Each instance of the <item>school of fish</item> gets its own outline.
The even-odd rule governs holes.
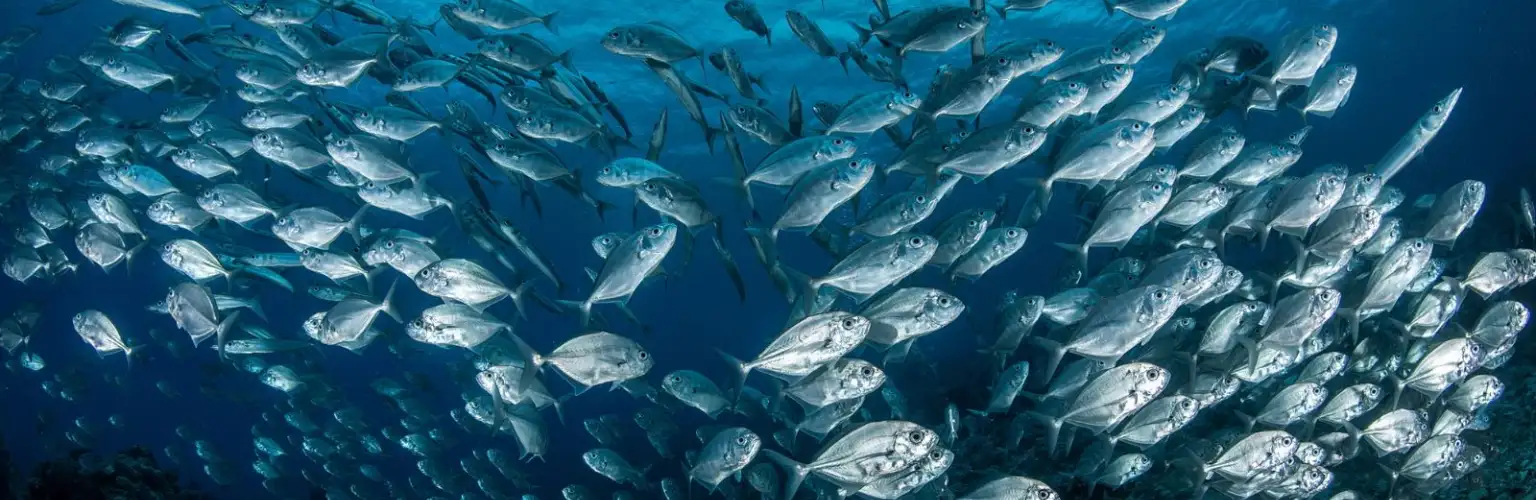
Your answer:
[[[361,0],[109,0],[131,10],[80,53],[52,55],[43,74],[0,74],[0,147],[6,160],[4,274],[30,288],[118,273],[178,276],[174,287],[142,290],[146,309],[170,318],[160,325],[117,324],[83,297],[69,324],[94,353],[127,357],[125,369],[95,368],[120,385],[146,364],[196,358],[213,361],[208,378],[248,378],[286,395],[251,430],[254,456],[234,457],[184,424],[163,455],[223,487],[255,481],[272,497],[377,498],[820,498],[1028,500],[1093,497],[1198,498],[1214,491],[1236,498],[1410,498],[1442,492],[1489,459],[1478,437],[1505,385],[1498,377],[1531,313],[1510,294],[1536,277],[1536,228],[1536,208],[1522,187],[1503,250],[1472,252],[1464,241],[1496,188],[1472,178],[1412,201],[1390,182],[1411,168],[1451,117],[1463,90],[1449,89],[1410,124],[1374,165],[1350,166],[1304,155],[1311,122],[1343,113],[1362,68],[1331,57],[1336,44],[1356,43],[1331,24],[1297,25],[1275,41],[1214,33],[1200,50],[1153,57],[1185,0],[1103,0],[1107,16],[1135,18],[1134,27],[1085,46],[988,36],[988,26],[1027,22],[1052,0],[894,5],[877,0],[868,19],[836,19],[762,9],[750,0],[725,0],[719,21],[778,51],[815,54],[828,72],[866,75],[885,89],[804,104],[792,83],[767,80],[732,48],[692,45],[686,28],[634,18],[589,41],[560,36],[558,15],[509,0],[449,0],[432,19],[411,19]],[[715,359],[668,359],[645,344],[673,341],[628,304],[635,295],[667,296],[683,309],[689,290],[657,284],[694,271],[700,243],[743,303],[789,303],[781,333]],[[448,368],[463,404],[444,411],[418,373],[378,377],[370,386],[394,413],[368,413],[341,395],[323,367],[337,347],[362,354],[371,344],[399,358],[421,344],[461,354]],[[636,116],[558,46],[607,51],[648,69],[676,98],[683,115]],[[1063,268],[1044,277],[1053,287],[1010,291],[986,306],[964,304],[955,291],[986,278],[1027,244],[1062,247]],[[21,305],[0,324],[9,376],[53,370],[30,346],[63,338],[35,331],[40,309]],[[666,142],[679,116],[693,122],[724,176],[668,167]],[[548,254],[512,221],[562,216],[593,254]],[[624,390],[637,410],[567,420],[563,405],[595,388]],[[553,448],[578,450],[586,482],[548,485],[529,467]],[[1254,136],[1243,129],[1254,111],[1300,116],[1289,137]],[[269,321],[262,291],[308,296],[302,321]],[[789,239],[813,241],[836,262],[823,270],[781,251]],[[16,58],[45,51],[23,27],[0,38],[0,53]],[[107,0],[48,0],[35,15],[64,20]],[[164,96],[169,104],[141,117],[103,102],[125,96]],[[568,315],[578,330],[531,333],[523,326],[532,314]],[[959,346],[972,367],[932,367],[924,346]],[[925,386],[943,368],[982,377],[965,391]],[[1029,237],[1045,218],[1082,221],[1075,235]],[[104,427],[81,417],[63,437],[85,448]],[[545,215],[540,197],[569,197],[591,213]],[[948,196],[965,182],[1008,193],[995,202]],[[414,145],[432,139],[452,146],[430,163],[411,160]],[[70,377],[41,384],[52,399],[82,398]],[[935,54],[969,51],[969,65],[921,66]],[[754,260],[775,287],[749,290],[743,277]],[[820,26],[851,22],[858,39],[834,42]],[[407,293],[439,304],[417,312],[396,307]],[[627,220],[631,230],[605,233],[590,222]],[[736,259],[729,238],[750,242],[752,260]],[[446,107],[421,105],[423,95],[452,92]],[[605,159],[589,168],[567,159],[577,153]],[[655,123],[642,146],[634,122]]]

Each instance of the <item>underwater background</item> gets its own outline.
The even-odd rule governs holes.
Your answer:
[[[1329,22],[1341,32],[1333,60],[1355,63],[1361,73],[1347,106],[1332,118],[1311,117],[1302,168],[1335,161],[1356,167],[1374,163],[1435,100],[1463,87],[1455,113],[1423,155],[1392,180],[1410,203],[1469,178],[1489,187],[1483,213],[1455,247],[1470,263],[1477,252],[1515,247],[1519,189],[1536,181],[1531,126],[1536,97],[1528,81],[1536,62],[1536,3],[1509,0],[1482,2],[1354,0],[1191,0],[1172,18],[1158,21],[1169,33],[1161,46],[1138,66],[1137,80],[1163,81],[1178,56],[1236,33],[1274,45],[1295,26]],[[20,492],[36,467],[81,447],[104,457],[133,446],[145,447],[186,486],[220,499],[274,498],[253,470],[252,427],[264,425],[263,417],[289,398],[204,347],[174,356],[148,332],[187,343],[170,318],[144,309],[183,278],[150,254],[109,273],[85,261],[74,274],[24,283],[0,279],[0,315],[33,303],[42,313],[25,348],[47,362],[45,369],[0,371],[0,412],[11,489]],[[639,143],[664,109],[672,123],[659,163],[699,184],[727,228],[724,243],[742,264],[747,300],[739,300],[725,269],[701,240],[687,269],[670,259],[664,284],[647,284],[628,304],[646,329],[618,321],[612,330],[641,342],[656,359],[651,378],[686,366],[724,382],[732,375],[715,350],[748,356],[779,333],[790,310],[761,267],[752,262],[752,244],[741,230],[750,216],[729,187],[710,185],[707,179],[733,176],[727,156],[709,148],[672,93],[641,63],[603,50],[599,38],[616,25],[661,20],[705,52],[732,46],[763,80],[765,107],[782,113],[792,85],[805,102],[834,101],[889,87],[812,54],[794,39],[781,13],[791,8],[809,14],[838,46],[857,37],[849,22],[863,23],[874,7],[867,1],[758,1],[772,31],[772,46],[736,25],[715,0],[572,1],[524,0],[534,12],[559,11],[556,35],[536,25],[523,27],[563,52],[624,111]],[[909,284],[945,288],[968,305],[959,321],[917,342],[912,359],[888,373],[920,410],[907,419],[937,428],[948,401],[966,408],[983,398],[993,376],[975,360],[974,349],[990,340],[992,315],[1005,291],[1050,295],[1074,257],[1050,244],[1080,239],[1069,196],[1059,195],[1022,250],[976,282],[953,286],[939,273],[918,273]],[[478,392],[465,350],[412,343],[396,323],[380,318],[381,342],[357,354],[333,348],[274,355],[335,387],[333,396],[359,408],[372,427],[398,426],[403,412],[369,387],[381,378],[407,383],[428,419],[457,432],[437,453],[451,464],[485,446],[517,450],[513,435],[458,429],[448,418],[465,392]],[[1492,427],[1476,437],[1489,462],[1440,496],[1448,498],[1530,498],[1536,479],[1536,386],[1536,346],[1527,340],[1496,374],[1507,387],[1491,408]],[[0,60],[0,73],[45,80],[50,56],[77,54],[125,16],[136,15],[183,35],[210,25],[233,24],[238,33],[259,30],[224,8],[198,20],[94,0],[52,16],[35,15],[43,1],[7,0],[0,4],[0,35],[30,26],[37,36]],[[567,284],[566,300],[587,289],[583,269],[602,266],[589,245],[593,235],[635,229],[627,217],[632,195],[616,190],[588,189],[618,207],[601,220],[583,202],[541,185],[542,216],[520,201],[514,186],[501,184],[490,191],[493,208],[534,240]],[[641,404],[624,391],[598,387],[564,403],[564,426],[547,416],[551,444],[544,460],[516,464],[535,488],[515,491],[553,499],[566,484],[587,484],[600,493],[620,489],[582,465],[581,453],[595,446],[579,422],[605,414],[631,415]],[[990,40],[1048,38],[1070,48],[1100,43],[1144,21],[1106,14],[1099,1],[1057,0],[1041,10],[991,17]],[[250,289],[265,311],[268,329],[285,338],[303,338],[302,322],[330,304],[302,292],[319,277],[294,278],[297,293],[259,285]],[[418,172],[441,172],[433,187],[458,205],[469,205],[470,193],[460,180],[451,135],[429,133],[409,143],[410,162]],[[1048,174],[1042,161],[1026,161],[986,184],[962,181],[950,196],[966,201],[939,205],[932,222],[1003,196],[1022,202],[1031,188],[1017,180]],[[121,356],[100,357],[72,331],[71,317],[87,307],[105,312],[130,342],[150,345],[127,366]],[[491,308],[531,344],[544,350],[583,330],[574,318],[534,306],[517,322],[510,301]],[[177,95],[128,91],[115,92],[99,105],[128,120],[153,120]],[[451,85],[415,94],[422,107],[439,112],[450,101],[468,102],[485,121],[510,126],[507,116],[466,87]],[[1279,137],[1303,125],[1295,112],[1221,116],[1250,137]],[[330,194],[280,173],[267,186],[294,203],[325,206],[346,217],[353,210]],[[803,270],[827,270],[836,259],[799,236],[780,238],[779,258]],[[968,54],[958,49],[947,54],[910,54],[905,65],[913,89],[925,89],[934,66],[968,64]],[[433,234],[452,226],[453,216],[437,212],[420,221],[375,210],[365,224]],[[439,17],[438,1],[372,0],[378,10],[427,25]],[[351,88],[326,90],[325,98],[369,107],[383,105],[387,87],[366,79]],[[416,475],[418,456],[386,442],[386,453],[366,459],[392,476]],[[1160,465],[1135,484],[1106,494],[1113,498],[1157,498],[1171,471]],[[205,440],[229,466],[228,485],[213,481],[192,449],[194,440]],[[473,53],[474,43],[439,25],[427,43],[443,54]],[[46,152],[0,151],[0,175],[18,178]],[[611,159],[595,150],[560,148],[566,166],[591,173]],[[303,456],[290,456],[288,497],[309,497],[313,488],[295,471],[312,465]],[[707,86],[730,89],[724,74],[686,61],[674,66]],[[323,15],[314,22],[346,36],[373,30],[342,15]],[[403,290],[396,305],[408,317],[439,302],[426,294]],[[858,152],[881,162],[899,150],[877,133]],[[238,118],[249,105],[226,95],[206,111]],[[465,241],[449,241],[445,253],[489,262],[489,256]],[[661,463],[630,427],[633,463]],[[1012,110],[1028,86],[1015,83],[989,110]],[[236,231],[235,243],[278,251],[271,238]],[[1229,416],[1202,416],[1185,433],[1230,425]],[[743,141],[748,166],[772,150],[762,143]],[[709,423],[702,413],[678,413],[684,429]],[[1380,473],[1365,458],[1334,470]],[[229,93],[239,87],[226,62],[216,62]],[[713,119],[726,105],[706,98],[704,115]],[[3,214],[6,224],[26,214],[18,202]],[[1086,493],[1049,480],[1066,499]],[[1237,260],[1279,259],[1247,249]],[[919,6],[911,0],[891,0],[894,11]],[[569,390],[552,375],[547,382],[558,395]],[[641,224],[656,223],[655,213],[642,209]],[[1528,288],[1510,297],[1533,304]],[[398,276],[386,274],[376,285],[380,291]],[[832,218],[851,224],[853,215],[835,212]]]

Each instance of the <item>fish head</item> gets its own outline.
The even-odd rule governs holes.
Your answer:
[[[835,186],[856,188],[861,187],[870,179],[874,172],[875,164],[873,160],[866,158],[860,158],[845,161],[839,168],[838,173],[834,180]]]
[[[827,136],[821,143],[816,153],[819,157],[828,161],[847,158],[853,155],[857,150],[856,142],[851,136],[834,135],[832,136]]]
[[[939,441],[939,437],[937,433],[920,425],[902,422],[907,425],[899,425],[892,431],[896,433],[892,449],[891,456],[916,458],[924,455],[929,451],[935,448]]]
[[[1145,402],[1159,393],[1167,386],[1169,379],[1169,372],[1164,368],[1148,363],[1137,363],[1126,368],[1128,372],[1128,382],[1134,394],[1138,397],[1145,397],[1140,401]]]
[[[1418,126],[1422,131],[1429,132],[1433,132],[1438,131],[1449,117],[1458,102],[1463,89],[1457,88],[1451,92],[1448,96],[1437,102],[1420,121]]]
[[[1462,183],[1460,187],[1460,203],[1458,207],[1463,214],[1472,214],[1480,210],[1486,195],[1486,185],[1482,182],[1474,180],[1470,180]]]
[[[591,245],[594,251],[599,255],[605,257],[616,247],[621,243],[624,238],[622,233],[615,232],[603,234],[595,237],[591,240]]]
[[[358,188],[359,196],[366,199],[379,200],[387,200],[394,197],[395,193],[388,185],[370,181],[364,183]]]
[[[1348,88],[1353,86],[1358,76],[1358,67],[1353,64],[1345,63],[1335,65],[1334,80],[1334,84],[1341,88]]]
[[[1028,236],[1028,231],[1022,228],[1014,227],[999,228],[1002,239],[1002,247],[1010,249],[1016,249],[1022,247]]]
[[[646,44],[643,36],[631,27],[625,26],[621,26],[610,29],[603,37],[600,43],[604,48],[616,54],[623,55],[642,55],[646,48]]]
[[[1328,24],[1318,24],[1310,27],[1307,37],[1309,42],[1316,47],[1320,49],[1331,50],[1337,40],[1338,34],[1338,30],[1336,26]]]
[[[1141,144],[1146,140],[1152,138],[1153,127],[1148,123],[1144,121],[1132,119],[1122,120],[1117,128],[1113,140],[1115,146],[1122,149],[1139,149]]]
[[[909,91],[899,91],[890,93],[891,98],[886,104],[887,109],[894,110],[901,109],[907,112],[915,110],[921,106],[923,101],[921,97],[914,93]]]
[[[828,337],[825,348],[836,351],[847,351],[857,346],[864,341],[871,326],[870,320],[863,316],[844,312],[834,312],[821,316],[820,320],[824,322]]]
[[[1035,150],[1045,141],[1047,133],[1045,129],[1036,125],[1022,122],[1015,122],[1008,130],[1008,135],[1004,148],[1008,150]]]
[[[523,118],[517,122],[516,127],[519,132],[539,138],[551,137],[556,131],[556,125],[553,118],[541,113],[531,113],[523,116]]]
[[[499,55],[508,53],[508,46],[503,38],[497,37],[487,37],[482,39],[476,44],[476,49],[482,53]]]
[[[312,61],[302,64],[295,72],[295,78],[301,82],[312,85],[325,83],[328,71],[324,63]]]
[[[843,394],[850,395],[856,394],[861,395],[866,394],[883,385],[886,379],[886,375],[883,370],[866,361],[850,358],[845,366],[840,388],[844,390]]]
[[[747,429],[739,427],[724,430],[722,435],[717,435],[714,439],[724,439],[726,444],[722,458],[727,465],[727,469],[736,470],[746,466],[755,458],[761,446],[762,442],[759,436]]]
[[[734,17],[747,15],[755,11],[755,7],[751,2],[744,0],[730,0],[725,3],[724,8],[727,13]]]

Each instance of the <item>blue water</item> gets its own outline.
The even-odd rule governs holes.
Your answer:
[[[1316,118],[1300,169],[1335,161],[1358,167],[1375,162],[1432,103],[1459,86],[1466,89],[1452,118],[1426,153],[1393,182],[1413,199],[1471,177],[1492,187],[1485,214],[1501,217],[1516,188],[1532,182],[1531,116],[1536,100],[1528,85],[1536,38],[1527,21],[1536,17],[1536,4],[1515,1],[1459,2],[1360,0],[1192,0],[1167,26],[1169,38],[1139,67],[1137,82],[1161,80],[1177,56],[1229,33],[1254,37],[1273,47],[1291,27],[1322,22],[1338,25],[1341,35],[1332,60],[1355,63],[1361,75],[1347,106],[1333,119]],[[127,372],[122,357],[98,358],[73,332],[69,320],[87,307],[103,311],[135,342],[150,342],[150,329],[185,342],[169,318],[143,310],[182,278],[147,253],[130,270],[106,273],[82,260],[80,271],[55,283],[0,281],[0,313],[29,301],[41,304],[43,316],[29,348],[48,361],[46,370],[0,374],[0,415],[12,460],[23,471],[70,448],[61,435],[78,416],[97,428],[91,447],[104,453],[139,444],[159,453],[166,445],[181,448],[183,483],[199,485],[222,498],[265,498],[251,469],[251,426],[286,397],[225,364],[207,347],[177,359],[158,346]],[[782,115],[791,84],[798,87],[807,106],[884,88],[856,71],[845,77],[835,62],[815,57],[794,39],[781,15],[789,7],[808,13],[839,45],[854,35],[844,21],[863,22],[872,5],[848,1],[758,2],[774,31],[772,48],[734,24],[715,1],[662,0],[586,3],[527,0],[535,11],[559,10],[559,37],[528,27],[554,46],[574,50],[576,65],[618,101],[640,141],[663,108],[673,118],[661,164],[694,180],[732,175],[724,155],[711,156],[672,93],[638,62],[610,54],[596,44],[601,34],[617,24],[656,20],[677,27],[704,51],[729,45],[741,53],[750,71],[764,73],[772,109]],[[650,379],[686,366],[724,381],[728,368],[715,360],[714,348],[749,356],[780,330],[788,309],[756,263],[740,226],[746,215],[729,190],[705,186],[711,206],[727,221],[727,245],[743,266],[749,297],[742,303],[703,239],[692,266],[662,284],[643,287],[629,305],[655,332],[647,336],[620,321],[619,332],[639,339],[659,360]],[[1032,233],[1027,247],[977,283],[947,288],[968,304],[968,317],[918,343],[942,378],[913,384],[977,384],[961,370],[1003,291],[1048,293],[1066,256],[1047,243],[1075,239],[1075,228],[1060,205]],[[420,394],[433,401],[441,426],[453,427],[446,412],[463,404],[459,393],[475,390],[471,372],[446,367],[466,364],[464,352],[414,344],[388,320],[380,320],[392,340],[414,352],[403,360],[389,354],[382,341],[361,355],[328,348],[318,370],[382,427],[398,417],[367,387],[374,379],[415,372],[431,382]],[[588,179],[590,190],[622,208],[602,223],[589,208],[556,190],[541,187],[544,217],[518,204],[515,189],[503,184],[492,193],[496,208],[535,241],[573,290],[584,290],[583,268],[601,265],[588,243],[597,234],[628,229],[629,193],[600,189]],[[170,32],[187,33],[200,27],[197,21],[91,0],[58,17],[37,18],[35,0],[6,0],[0,7],[0,34],[27,25],[41,30],[35,40],[0,63],[0,72],[41,79],[49,56],[78,54],[102,28],[131,13],[166,24]],[[627,394],[598,389],[572,400],[566,410],[570,427],[551,426],[552,450],[545,463],[528,464],[546,499],[567,483],[606,484],[580,464],[579,453],[594,445],[575,422],[609,412],[628,417],[635,407]],[[1106,18],[1098,2],[1060,0],[1045,10],[992,20],[991,40],[1044,36],[1072,48],[1106,41],[1135,22],[1123,16]],[[410,155],[418,171],[443,171],[433,186],[453,199],[469,199],[444,139],[428,134],[411,144]],[[300,337],[299,322],[329,303],[257,285],[274,333]],[[172,432],[185,424],[232,462],[242,481],[235,487],[217,488],[203,475],[188,443]],[[579,330],[574,321],[531,306],[529,318],[515,326],[536,348],[547,350]],[[127,119],[153,119],[172,96],[119,91],[104,105]],[[800,235],[781,238],[784,260],[815,274],[828,268],[833,260]],[[458,85],[447,91],[422,92],[417,99],[436,113],[448,99],[467,101],[485,119],[507,125],[480,96]],[[344,210],[330,195],[278,173],[272,189],[291,200]],[[1256,114],[1244,128],[1249,137],[1277,137],[1301,125],[1294,113]],[[450,214],[436,213],[421,221],[374,212],[368,226],[409,228],[428,235],[452,223]],[[1004,193],[1023,198],[1022,187],[1008,180],[975,186],[963,181],[953,197],[986,203]],[[929,70],[938,64],[965,65],[963,50],[945,56],[915,55],[906,74],[915,89],[926,88]],[[73,404],[47,398],[38,385],[72,373],[85,382],[83,395]],[[436,2],[378,0],[374,5],[398,17],[435,20]],[[355,89],[328,92],[328,98],[369,106],[381,103],[385,88],[365,78]],[[430,42],[440,53],[465,54],[474,46],[443,26]],[[590,173],[607,159],[569,147],[560,149],[566,164]],[[437,301],[403,285],[401,307],[408,317]],[[729,82],[712,69],[703,77],[691,61],[678,68],[723,91]],[[208,112],[238,117],[247,106],[229,95]],[[406,473],[415,458],[392,446],[384,462]],[[879,136],[860,151],[885,160],[895,151]],[[442,253],[488,261],[483,253],[462,242]],[[990,109],[1008,112],[1025,89],[1017,85]],[[223,11],[207,20],[213,24],[235,23],[242,33],[256,28]],[[743,140],[748,166],[769,151],[765,145]],[[343,16],[335,21],[319,20],[346,34],[365,30]],[[35,163],[35,154],[4,157],[6,170]],[[1041,164],[1015,166],[1008,177],[1040,176]],[[971,204],[942,204],[932,220],[942,220]],[[280,250],[271,239],[245,238],[241,243],[272,251]],[[104,420],[113,413],[126,418],[126,429],[110,429]],[[153,385],[166,380],[181,396],[167,399]],[[940,276],[921,273],[914,284],[941,285]],[[322,281],[291,273],[297,289]],[[225,63],[222,78],[234,90],[233,64]],[[509,303],[491,309],[504,319],[514,316]],[[715,117],[721,103],[705,99],[706,116]],[[496,446],[516,451],[515,440],[501,435]],[[103,374],[124,379],[122,388],[102,383]],[[252,155],[244,164],[249,176],[260,160]],[[915,2],[894,0],[893,11],[911,7]],[[4,217],[25,216],[16,205]],[[173,59],[161,47],[158,60]],[[551,388],[566,390],[551,376]],[[643,210],[642,223],[656,220]]]

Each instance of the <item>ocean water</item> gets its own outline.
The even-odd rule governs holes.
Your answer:
[[[1156,21],[1169,32],[1159,48],[1139,64],[1133,84],[1165,81],[1176,58],[1226,35],[1250,36],[1275,50],[1287,32],[1301,26],[1329,22],[1341,33],[1331,59],[1356,64],[1361,74],[1346,106],[1332,118],[1313,117],[1298,172],[1333,161],[1359,168],[1377,161],[1429,107],[1456,87],[1464,89],[1454,114],[1423,155],[1391,181],[1408,196],[1406,204],[1470,178],[1490,188],[1478,221],[1453,251],[1463,271],[1479,252],[1513,248],[1519,188],[1532,186],[1529,117],[1536,101],[1524,79],[1533,62],[1534,37],[1523,21],[1536,15],[1536,6],[1526,2],[1391,2],[1379,0],[1191,0],[1171,19]],[[273,498],[251,467],[253,425],[283,437],[298,434],[281,423],[261,423],[289,406],[288,398],[204,347],[193,350],[171,318],[144,310],[183,278],[149,249],[130,264],[107,272],[80,257],[68,228],[54,235],[80,269],[52,280],[0,281],[0,314],[33,303],[42,313],[25,349],[47,361],[45,369],[0,371],[0,420],[16,483],[38,464],[82,447],[106,455],[134,445],[149,448],[183,483],[219,498]],[[656,20],[674,28],[701,50],[736,49],[751,72],[763,75],[765,106],[783,117],[792,86],[807,105],[891,88],[813,54],[790,33],[783,11],[798,9],[820,24],[838,48],[856,35],[848,22],[864,24],[875,6],[863,1],[757,2],[772,31],[772,46],[733,23],[717,1],[566,2],[526,0],[534,12],[559,11],[556,35],[537,25],[518,28],[572,54],[575,69],[601,86],[626,116],[641,149],[620,149],[620,156],[640,156],[657,115],[666,109],[671,123],[659,163],[695,183],[723,222],[726,246],[741,266],[747,297],[740,301],[723,264],[715,258],[702,228],[690,263],[673,254],[664,283],[648,283],[627,303],[648,329],[629,324],[602,305],[616,332],[642,343],[657,362],[646,378],[656,387],[671,370],[696,369],[725,386],[732,373],[715,350],[749,358],[781,331],[790,308],[755,258],[744,228],[750,216],[731,188],[710,180],[734,175],[719,142],[712,152],[673,94],[641,62],[605,51],[598,41],[613,26]],[[960,320],[918,341],[909,362],[888,368],[892,382],[914,400],[914,421],[938,429],[945,403],[974,408],[991,380],[973,350],[993,339],[992,316],[1005,292],[1050,295],[1073,257],[1050,244],[1080,239],[1069,188],[1059,186],[1055,202],[1019,252],[975,282],[953,283],[930,268],[903,285],[942,287],[968,306]],[[358,354],[328,346],[270,357],[338,390],[330,397],[363,411],[371,428],[400,427],[401,418],[416,418],[455,436],[438,455],[450,466],[477,449],[518,450],[516,439],[481,426],[465,430],[448,417],[465,393],[478,395],[468,350],[415,343],[390,318],[379,318],[383,339]],[[582,171],[587,192],[617,206],[601,221],[588,206],[549,185],[538,186],[542,217],[521,201],[512,183],[490,186],[493,209],[521,229],[550,260],[568,289],[561,293],[543,279],[533,288],[543,296],[578,301],[590,288],[582,269],[602,267],[589,242],[600,233],[630,230],[631,193],[599,186],[590,178],[610,157],[565,143],[556,149],[567,166]],[[38,17],[36,0],[8,0],[0,4],[0,35],[30,26],[38,35],[0,61],[0,73],[47,82],[49,57],[78,55],[122,18],[135,15],[180,37],[215,24],[276,41],[276,36],[222,8],[201,20],[96,0],[55,15]],[[563,425],[546,412],[550,449],[544,460],[518,464],[538,487],[526,493],[550,500],[567,484],[587,484],[603,498],[620,487],[583,466],[581,453],[597,445],[579,424],[583,419],[615,413],[626,423],[622,452],[639,466],[653,466],[651,478],[682,477],[677,460],[662,460],[651,451],[629,416],[650,403],[601,386],[565,402]],[[990,18],[989,42],[1047,37],[1071,50],[1101,43],[1144,21],[1106,13],[1097,1],[1057,0],[1043,10]],[[299,269],[285,271],[297,294],[258,283],[242,294],[260,300],[268,329],[285,338],[304,339],[301,322],[331,305],[302,292],[325,279]],[[1017,208],[1031,187],[1019,180],[1047,175],[1043,152],[982,184],[963,181],[920,229],[1005,195]],[[412,169],[440,174],[427,182],[461,208],[472,205],[452,149],[464,139],[430,132],[408,144]],[[418,220],[374,210],[364,225],[443,235],[440,253],[477,260],[509,281],[509,273],[460,234],[446,211]],[[530,305],[523,320],[508,301],[489,308],[542,353],[583,330],[573,316]],[[75,333],[70,318],[88,308],[106,313],[132,345],[142,345],[130,368],[120,354],[100,358]],[[94,108],[131,120],[153,120],[176,96],[168,91],[145,92],[113,90]],[[450,100],[468,103],[487,123],[511,128],[507,114],[461,84],[415,94],[420,104],[439,115]],[[351,205],[276,168],[267,189],[294,203],[351,214]],[[43,154],[76,154],[67,133],[26,154],[12,144],[0,148],[0,171],[12,182],[25,182]],[[1277,138],[1303,125],[1295,112],[1284,110],[1240,119],[1230,112],[1205,127],[1230,124],[1252,138]],[[781,261],[817,276],[837,261],[803,235],[786,233],[778,244]],[[205,112],[237,119],[250,105],[235,98],[237,64],[196,45],[195,52],[217,66],[223,95]],[[1509,364],[1495,371],[1508,387],[1496,407],[1526,407],[1534,395],[1523,381],[1531,363],[1529,341]],[[920,95],[938,65],[966,66],[969,58],[963,45],[945,54],[909,54],[904,75]],[[339,462],[343,468],[371,463],[399,482],[417,473],[417,456],[386,440],[384,454]],[[407,380],[428,415],[405,415],[369,388],[378,379]],[[287,442],[285,490],[292,498],[349,481],[307,482],[297,471],[318,468]],[[1530,424],[1513,414],[1473,442],[1529,455],[1531,437],[1503,430]],[[209,478],[189,439],[175,433],[182,426],[215,448],[235,479],[222,486]],[[352,88],[324,90],[324,99],[366,106],[381,106],[388,88],[366,77]],[[371,5],[393,16],[431,23],[439,16],[437,1],[376,0]],[[1160,465],[1112,498],[1153,498],[1176,471]],[[1484,485],[1517,484],[1522,460],[1493,459],[1477,473]],[[676,63],[677,70],[740,101],[724,74],[690,60]],[[1021,78],[989,107],[981,122],[1003,121],[1033,85]],[[476,45],[441,24],[425,40],[437,53],[465,55]],[[439,302],[400,279],[399,308],[408,320]],[[882,133],[862,137],[859,154],[883,164],[899,151]],[[313,22],[347,36],[374,31],[344,15],[323,15]],[[235,244],[282,252],[280,241],[226,225]],[[677,413],[687,450],[699,448],[692,429],[715,422],[692,410]],[[1068,498],[1086,493],[1037,463],[1030,469]],[[1289,254],[1245,248],[1228,261],[1258,265]],[[262,160],[253,154],[241,160],[240,180],[259,185]],[[748,168],[773,149],[739,134]],[[765,439],[782,426],[730,416],[720,422],[752,427]],[[28,216],[19,196],[2,215],[6,232]],[[156,41],[146,55],[169,67],[186,67]],[[1199,132],[1162,158],[1155,155],[1147,164],[1178,163]],[[1380,475],[1367,455],[1334,473],[1351,470]],[[50,382],[74,391],[73,402],[49,395],[42,386]],[[558,396],[572,391],[548,369],[543,379]],[[1228,417],[1204,417],[1191,430],[1222,428]],[[759,189],[765,215],[778,213],[780,202]],[[714,122],[725,104],[705,98],[705,116]],[[153,226],[150,241],[188,236]],[[891,0],[893,12],[918,7],[918,2]],[[177,170],[166,159],[144,161],[165,172]],[[845,207],[831,218],[848,225],[854,215]],[[640,209],[642,225],[659,221],[655,211]],[[158,338],[183,343],[179,357]],[[401,276],[386,270],[379,291]],[[165,459],[167,447],[181,453],[179,464]],[[1164,449],[1155,454],[1163,465],[1176,456]],[[327,412],[305,403],[317,421]],[[881,193],[900,190],[894,178]],[[10,92],[5,99],[38,99]],[[822,125],[807,115],[808,130]],[[72,444],[65,431],[84,437]],[[515,259],[530,277],[538,273]]]

